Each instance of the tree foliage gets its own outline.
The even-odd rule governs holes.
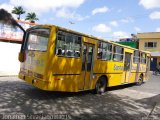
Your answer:
[[[22,26],[18,24],[16,20],[14,19],[10,13],[9,13],[4,9],[0,9],[0,21],[2,24],[6,24],[10,25],[14,27],[19,27],[24,33],[25,31]]]
[[[30,12],[32,13],[28,13],[25,20],[29,20],[30,22],[35,23],[36,20],[39,20],[34,12]]]
[[[20,16],[25,13],[25,12],[21,6],[17,6],[19,7],[14,7],[12,11],[12,13],[17,15],[18,16],[17,19],[20,20]]]

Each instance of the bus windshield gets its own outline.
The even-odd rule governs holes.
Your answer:
[[[28,43],[27,48],[29,50],[39,51],[43,52],[47,51],[48,41],[50,33],[50,29],[46,29],[42,28],[44,29],[36,29],[29,31],[28,36],[28,41],[27,39]]]

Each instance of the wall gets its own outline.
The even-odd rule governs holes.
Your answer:
[[[151,52],[160,51],[160,46],[159,48],[160,44],[160,32],[150,32],[146,33],[139,33],[138,32],[137,37],[139,40],[139,49],[142,50],[146,50]],[[152,49],[153,48],[148,48],[148,49],[144,47],[145,43],[146,42],[157,42],[157,47]]]
[[[152,52],[156,51],[160,51],[160,46],[159,48],[160,44],[160,37],[159,39],[155,38],[141,38],[139,41],[139,48],[140,50],[144,50]],[[157,42],[157,47],[155,48],[145,48],[144,45],[145,47],[145,42]]]
[[[0,76],[11,75],[18,75],[18,74],[20,67],[20,62],[18,60],[18,52],[19,54],[21,44],[13,43],[4,42],[0,42]]]
[[[147,33],[139,33],[138,32],[137,37],[139,40],[139,49],[142,50],[150,51],[152,53],[156,52],[160,52],[160,46],[159,48],[160,44],[160,32],[149,32]],[[150,56],[156,61],[151,61],[151,68],[150,66],[151,70],[154,70],[156,67],[158,62],[160,62],[160,56]],[[145,48],[145,42],[157,42],[157,47],[153,48]]]

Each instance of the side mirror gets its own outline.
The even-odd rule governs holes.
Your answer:
[[[20,52],[18,58],[18,59],[20,62],[24,62],[26,59],[26,57],[25,52]]]

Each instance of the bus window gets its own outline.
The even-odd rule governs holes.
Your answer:
[[[114,46],[114,51],[113,60],[116,61],[123,61],[123,48],[119,46]]]
[[[131,61],[131,54],[126,52],[125,51],[125,56],[124,65],[124,69],[125,71],[129,71],[131,66],[130,67]]]
[[[57,41],[57,45],[56,54],[60,56],[65,55],[65,35],[61,34],[63,33],[61,32],[58,33]]]
[[[66,38],[66,45],[65,43],[66,51],[66,56],[69,57],[74,57],[74,52],[73,54],[74,47],[73,36],[71,34],[67,34],[65,38]]]
[[[28,37],[28,44],[27,49],[30,50],[40,51],[45,52],[47,49],[48,44],[48,40],[50,32],[50,30],[48,29],[37,29],[30,31]]]
[[[140,61],[140,52],[136,50],[135,52],[134,50],[133,62],[135,63],[139,63]]]
[[[87,71],[90,71],[92,67],[92,61],[93,51],[93,47],[91,45],[88,49],[88,56],[87,67]]]
[[[146,64],[146,54],[145,53],[141,53],[141,62],[142,64]]]
[[[74,36],[74,38],[73,38],[75,42],[74,43],[74,57],[80,57],[81,43],[81,37]]]
[[[98,48],[97,59],[102,59],[102,42],[99,42],[98,44]]]
[[[57,44],[56,51],[56,55],[60,56],[73,57],[80,57],[81,40],[81,37],[78,36],[70,33],[66,33],[61,31],[59,31],[57,35]]]
[[[82,71],[84,71],[86,69],[85,66],[86,59],[87,47],[85,44],[83,47],[83,52],[82,65]]]
[[[107,60],[111,60],[112,52],[112,45],[108,43],[104,42],[99,42],[98,49],[97,59]]]

